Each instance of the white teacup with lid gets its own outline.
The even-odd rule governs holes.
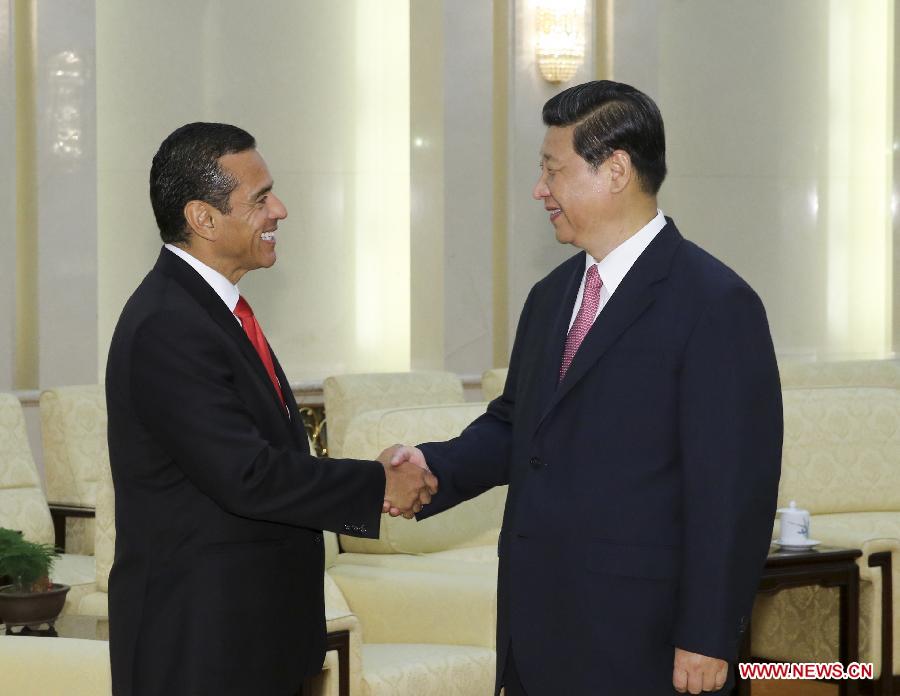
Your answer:
[[[784,548],[791,549],[801,549],[810,548],[821,543],[809,538],[810,516],[808,510],[797,508],[795,501],[790,501],[789,507],[776,510],[781,515],[780,538],[775,542]]]

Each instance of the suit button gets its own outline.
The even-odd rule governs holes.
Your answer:
[[[530,460],[530,464],[532,468],[537,469],[538,469],[542,466],[541,460],[537,457],[532,457]]]

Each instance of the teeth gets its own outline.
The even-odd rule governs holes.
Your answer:
[[[262,240],[269,241],[273,241],[275,238],[275,233],[273,232],[265,232],[260,235]]]

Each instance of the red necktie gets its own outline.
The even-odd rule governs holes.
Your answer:
[[[597,265],[593,264],[589,268],[586,275],[585,286],[582,298],[582,302],[571,328],[567,336],[562,363],[560,368],[559,381],[562,381],[578,349],[591,327],[596,317],[599,303],[600,290],[603,284],[598,272]]]
[[[286,407],[280,384],[275,374],[274,366],[270,350],[262,330],[257,321],[250,306],[242,296],[239,300],[234,310],[234,314],[240,319],[244,330],[260,358],[282,403]]]

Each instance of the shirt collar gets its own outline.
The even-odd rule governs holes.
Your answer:
[[[610,294],[614,293],[620,283],[642,253],[659,232],[665,227],[666,222],[663,212],[658,209],[656,216],[636,233],[623,242],[609,253],[603,260],[598,261],[586,252],[585,272],[593,264],[597,264],[599,274],[604,286]]]
[[[227,278],[186,251],[176,246],[166,243],[164,247],[190,265],[211,287],[222,300],[231,312],[233,313],[240,296],[239,288],[230,282]]]

